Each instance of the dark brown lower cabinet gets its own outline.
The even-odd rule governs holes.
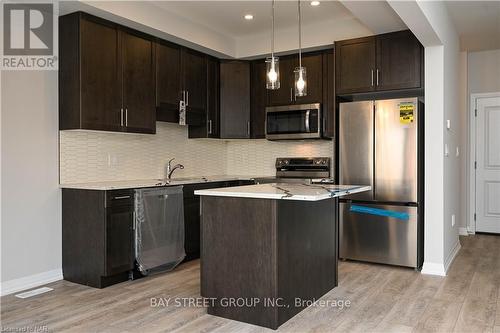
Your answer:
[[[236,181],[216,182],[197,184],[184,185],[183,191],[184,195],[184,214],[185,236],[185,246],[186,256],[184,261],[189,261],[200,257],[200,197],[193,194],[195,190],[225,187],[249,185],[253,185],[255,181],[249,180],[238,180]]]
[[[116,206],[112,206],[106,209],[106,251],[105,255],[106,265],[106,276],[110,276],[131,270],[134,268],[134,259],[133,236],[132,230],[133,228],[133,207],[129,205],[120,205]]]
[[[126,281],[130,272],[134,267],[133,238],[133,223],[134,199],[133,190],[102,191],[98,190],[62,189],[62,240],[63,254],[62,258],[64,279],[73,282],[98,288],[102,288],[121,281]]]
[[[201,200],[202,222],[201,295],[212,300],[207,309],[208,314],[275,329],[297,314],[313,302],[335,287],[338,281],[337,264],[338,225],[337,215],[338,199],[332,198],[318,201],[278,200],[251,198],[203,196]],[[227,306],[227,300],[239,300],[252,301],[251,305],[237,306]]]

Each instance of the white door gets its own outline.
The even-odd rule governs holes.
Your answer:
[[[487,98],[478,98],[476,104],[477,113],[476,120],[476,228],[477,232],[500,233],[500,97],[489,97]]]

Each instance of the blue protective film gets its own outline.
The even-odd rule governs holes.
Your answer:
[[[382,209],[366,207],[367,206],[351,205],[350,210],[351,212],[362,213],[381,216],[391,217],[404,220],[409,220],[409,214],[405,212],[400,212]]]

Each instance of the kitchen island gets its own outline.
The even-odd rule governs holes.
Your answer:
[[[369,186],[273,183],[265,184],[211,189],[195,191],[195,195],[201,195],[201,295],[209,300],[208,313],[214,315],[275,329],[298,313],[337,285],[338,211],[338,198],[345,195],[371,190]]]

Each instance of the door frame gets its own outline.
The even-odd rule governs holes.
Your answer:
[[[476,234],[476,221],[475,217],[476,207],[476,171],[475,167],[476,157],[476,125],[477,116],[476,118],[477,101],[482,98],[500,97],[500,92],[490,92],[488,93],[474,93],[470,95],[469,112],[469,151],[467,164],[469,180],[468,185],[469,190],[468,195],[467,230],[468,234]]]

